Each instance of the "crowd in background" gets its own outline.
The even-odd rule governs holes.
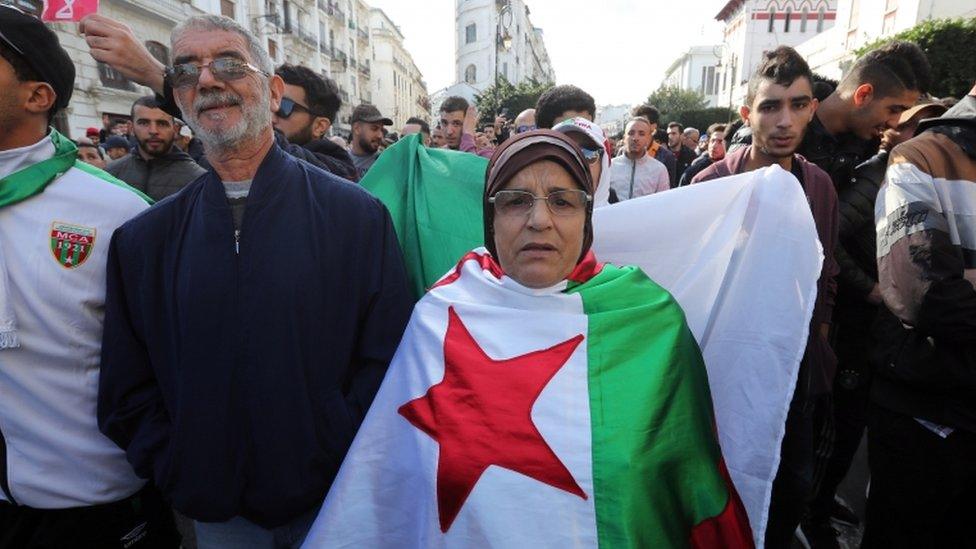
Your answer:
[[[462,97],[448,97],[432,122],[416,117],[392,132],[393,121],[370,104],[353,108],[350,135],[338,136],[332,128],[341,104],[337,84],[301,65],[287,64],[272,69],[254,46],[246,42],[242,55],[214,58],[188,50],[161,79],[149,56],[122,50],[143,48],[123,24],[96,15],[83,26],[94,56],[156,92],[132,103],[130,120],[104,118],[102,128],[91,128],[75,142],[79,158],[158,202],[168,198],[166,218],[157,207],[117,232],[110,257],[108,316],[118,323],[102,354],[118,393],[99,396],[99,428],[157,480],[158,487],[199,517],[209,518],[202,491],[156,469],[157,451],[176,461],[170,443],[147,434],[155,423],[171,420],[156,408],[174,392],[174,379],[134,400],[116,399],[122,387],[143,388],[149,378],[120,373],[119,364],[155,358],[180,370],[184,363],[165,349],[165,342],[187,338],[194,349],[216,361],[239,352],[217,319],[230,318],[220,304],[193,303],[199,321],[192,326],[145,325],[135,312],[172,306],[139,298],[140,287],[155,280],[150,268],[168,272],[166,248],[167,239],[189,238],[192,227],[208,228],[194,194],[184,189],[221,174],[235,225],[226,227],[227,249],[201,244],[190,250],[200,258],[253,247],[284,265],[295,259],[270,244],[274,239],[306,238],[274,224],[262,237],[246,232],[243,214],[248,195],[273,192],[259,180],[289,175],[307,181],[320,177],[317,167],[351,185],[365,177],[386,148],[415,133],[424,146],[489,157],[512,135],[549,128],[571,136],[590,165],[595,208],[774,165],[794,174],[807,196],[825,256],[809,338],[786,427],[779,472],[774,484],[766,538],[767,547],[789,547],[797,528],[812,547],[838,547],[835,521],[858,522],[857,516],[835,496],[867,428],[872,481],[863,546],[938,546],[959,536],[976,496],[976,306],[973,217],[976,151],[976,92],[958,99],[930,97],[931,72],[923,50],[908,42],[893,42],[861,57],[838,83],[815,76],[796,51],[783,46],[763,54],[736,121],[719,121],[705,128],[684,127],[681,120],[663,120],[653,104],[635,107],[621,135],[607,136],[594,122],[597,107],[593,96],[573,85],[552,86],[533,108],[520,113],[498,112],[492,124],[479,124],[480,113]],[[354,196],[341,209],[328,207],[348,191],[329,188],[328,193],[301,189],[275,199],[294,206],[290,214],[305,220],[302,204],[315,204],[343,221],[329,226],[359,227],[333,259],[359,278],[354,284],[334,273],[302,272],[300,276],[352,286],[329,297],[342,304],[319,332],[334,334],[329,353],[362,354],[359,337],[379,339],[405,322],[410,306],[384,273],[391,256],[389,219],[374,202]],[[281,155],[274,158],[274,171],[234,175],[238,165],[217,136],[205,134],[207,116],[250,100],[249,95],[190,96],[197,81],[237,82],[252,71],[280,76],[268,129]],[[948,230],[940,208],[885,210],[883,184],[907,169],[917,181],[953,180],[958,229]],[[376,374],[365,365],[361,371],[343,373],[346,387],[362,382],[364,394],[347,398],[366,402]],[[194,272],[192,283],[224,296],[228,288],[216,273]],[[231,25],[211,21],[174,30],[174,43],[203,29],[239,32]],[[278,516],[258,524],[276,525],[307,515],[320,494]],[[8,66],[21,67],[24,57],[14,39],[4,38],[0,50]],[[286,324],[295,319],[283,313],[282,327],[272,336],[288,340],[309,333]],[[295,491],[327,489],[328,479],[293,479]],[[238,490],[233,478],[212,479],[217,490]],[[270,298],[260,302],[273,317],[282,309]],[[201,333],[209,333],[225,355],[213,353]],[[328,247],[312,241],[298,253],[317,253]],[[205,473],[183,465],[180,473],[203,480]],[[148,414],[145,425],[133,424],[128,414]],[[382,362],[390,356],[363,356],[364,365]],[[154,334],[146,342],[133,334],[136,328]],[[304,471],[279,450],[271,454]],[[207,434],[187,434],[204,446]],[[352,433],[343,431],[339,446],[350,442]],[[317,456],[322,449],[290,448]],[[331,391],[334,381],[312,380]],[[245,280],[242,275],[228,272],[226,280]],[[312,214],[308,227],[325,222]],[[252,447],[227,450],[251,455]],[[161,235],[147,240],[138,230]],[[299,352],[288,360],[310,360]]]

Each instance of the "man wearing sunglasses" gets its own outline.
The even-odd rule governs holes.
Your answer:
[[[274,71],[284,82],[284,92],[279,109],[274,114],[273,123],[276,130],[281,132],[290,144],[298,145],[313,153],[321,163],[328,165],[331,172],[352,181],[358,181],[359,175],[351,157],[347,151],[327,138],[329,131],[341,105],[338,88],[332,80],[321,76],[305,66],[285,63]]]
[[[259,38],[229,18],[203,14],[183,21],[172,32],[173,66],[167,76],[185,120],[203,143],[212,169],[179,192],[115,231],[109,256],[104,347],[99,392],[99,422],[102,432],[124,449],[137,474],[155,480],[179,512],[194,520],[198,547],[298,547],[304,538],[391,360],[412,308],[403,261],[389,214],[379,201],[359,187],[288,155],[276,144],[271,115],[280,109],[285,88]]]
[[[53,31],[36,18],[8,6],[0,5],[0,160],[0,547],[93,547],[175,548],[180,545],[171,512],[156,489],[135,474],[124,453],[99,431],[96,416],[99,352],[102,340],[107,256],[111,234],[119,225],[148,208],[147,199],[97,168],[80,162],[77,145],[50,127],[50,120],[69,103],[75,81],[75,67]]]

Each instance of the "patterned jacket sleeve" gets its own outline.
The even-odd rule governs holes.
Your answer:
[[[880,286],[885,305],[905,324],[925,335],[952,341],[973,341],[976,337],[976,287],[966,276],[966,265],[962,247],[959,242],[960,232],[972,232],[968,215],[953,208],[963,207],[976,191],[976,183],[967,181],[951,182],[933,177],[933,164],[919,149],[915,139],[894,149],[886,175],[887,183],[879,192],[875,214],[878,230],[878,259]],[[970,187],[953,186],[958,183],[966,184]]]

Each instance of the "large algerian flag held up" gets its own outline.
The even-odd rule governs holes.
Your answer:
[[[595,277],[532,296],[485,261],[473,256],[420,301],[395,359],[308,538],[307,546],[590,546],[688,546],[707,532],[723,538],[736,529],[732,493],[722,481],[721,458],[708,443],[713,432],[701,422],[703,391],[692,391],[698,343],[705,361],[722,455],[746,510],[756,545],[761,545],[785,421],[807,335],[821,263],[820,248],[805,196],[793,176],[776,167],[599,208],[594,215],[596,258],[610,264],[639,266],[657,285],[631,269],[606,266]],[[384,152],[362,183],[389,207],[417,293],[433,285],[461,256],[482,243],[481,198],[486,161],[473,155],[424,148],[410,137]],[[513,365],[527,356],[551,357],[549,378],[518,380],[537,392],[526,413],[524,394],[492,383],[513,382],[505,374],[472,381],[449,364]],[[522,401],[518,410],[504,399],[501,417],[479,400],[459,398],[458,386]],[[500,424],[522,445],[499,456],[481,450],[501,439]],[[442,423],[439,412],[457,413],[487,412],[487,420]],[[681,311],[673,307],[667,292],[682,306],[693,341],[681,337]],[[442,457],[454,465],[441,490]],[[674,433],[666,427],[684,422],[686,432]],[[645,304],[631,315],[625,309],[636,302]],[[632,467],[628,476],[605,476]],[[540,337],[528,339],[526,325]],[[632,300],[638,290],[648,301]],[[476,440],[461,445],[462,435]]]

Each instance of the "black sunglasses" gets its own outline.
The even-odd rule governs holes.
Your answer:
[[[282,97],[278,111],[275,113],[281,118],[286,119],[290,117],[296,110],[308,113],[313,116],[322,116],[311,111],[309,107],[303,105],[287,97]]]

